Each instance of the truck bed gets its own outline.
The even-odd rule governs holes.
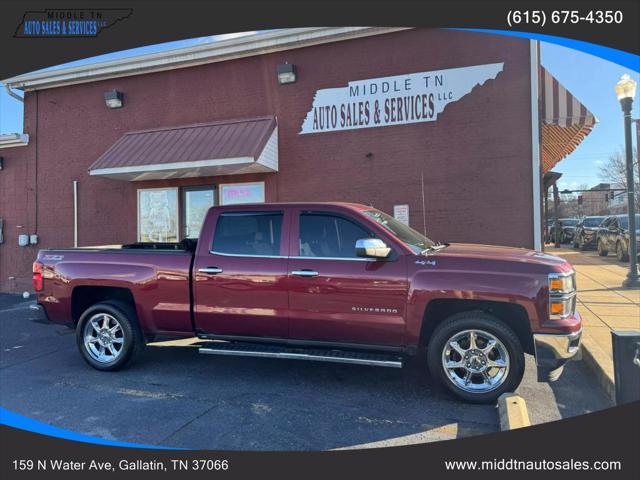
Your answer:
[[[197,246],[197,239],[185,239],[180,242],[138,242],[130,244],[98,246],[67,248],[43,249],[43,251],[63,251],[67,252],[71,251],[88,252],[96,253],[97,252],[144,252],[148,251],[159,252],[180,252],[193,254]]]
[[[69,314],[78,303],[78,298],[88,298],[101,297],[101,291],[120,289],[133,298],[139,323],[144,332],[151,334],[172,334],[178,336],[194,334],[191,319],[191,268],[194,256],[195,241],[172,244],[135,244],[102,248],[47,249],[40,251],[37,261],[42,264],[45,288],[40,300],[45,303],[50,320],[59,323],[69,323]]]

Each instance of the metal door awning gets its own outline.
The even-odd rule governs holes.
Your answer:
[[[542,159],[543,173],[550,171],[558,162],[574,151],[577,147],[591,131],[597,120],[595,116],[553,76],[544,67],[540,67],[541,71],[540,113],[541,121]]]
[[[276,172],[278,168],[278,150],[277,125],[274,116],[248,119],[223,121],[210,123],[146,130],[126,133],[89,167],[89,175],[131,181],[196,177],[265,172]]]

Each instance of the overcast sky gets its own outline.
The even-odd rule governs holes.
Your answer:
[[[639,82],[638,72],[633,72],[618,65],[582,52],[543,42],[541,46],[541,60],[543,65],[576,97],[598,118],[598,123],[591,133],[573,153],[559,163],[553,170],[564,173],[559,185],[561,189],[575,189],[582,185],[592,186],[600,182],[598,174],[599,166],[613,153],[622,148],[624,142],[622,113],[614,92],[614,85],[625,72],[631,75]],[[171,42],[123,51],[71,62],[63,66],[77,65],[154,52],[235,37],[256,32],[244,32]],[[22,104],[9,96],[3,87],[0,91],[0,133],[11,133],[22,132]],[[640,118],[640,98],[637,94],[632,118]]]

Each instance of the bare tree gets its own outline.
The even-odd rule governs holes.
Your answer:
[[[618,151],[610,155],[607,161],[599,167],[599,177],[604,181],[611,183],[613,188],[627,188],[626,166],[625,151],[621,146]],[[633,148],[633,159],[634,182],[635,190],[635,196],[636,212],[640,207],[640,173],[638,163],[637,148]]]

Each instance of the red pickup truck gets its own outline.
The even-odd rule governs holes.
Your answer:
[[[117,370],[138,356],[146,343],[165,336],[201,338],[200,353],[315,360],[401,368],[404,359],[426,349],[425,368],[457,396],[469,402],[494,402],[501,393],[515,390],[523,377],[525,353],[535,355],[540,381],[557,379],[565,362],[578,351],[582,321],[575,309],[575,274],[570,264],[560,258],[531,250],[483,245],[437,243],[381,211],[363,205],[342,203],[285,203],[212,207],[208,212],[198,241],[185,240],[178,244],[138,243],[117,248],[41,250],[32,271],[38,301],[50,321],[74,326],[81,355],[98,370]]]

